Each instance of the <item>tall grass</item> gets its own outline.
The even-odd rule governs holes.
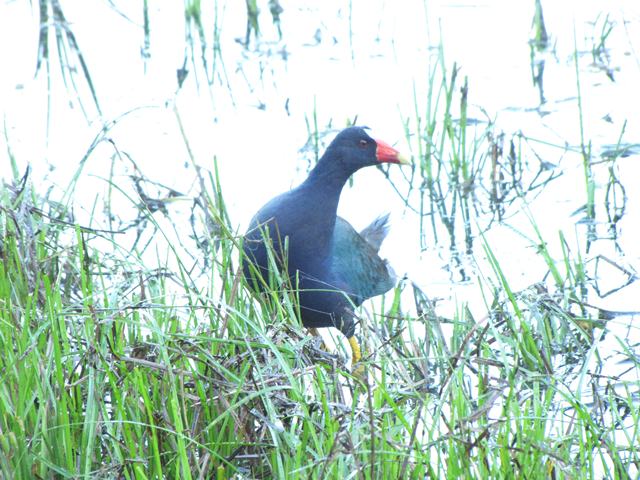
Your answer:
[[[586,196],[586,210],[587,218],[591,221],[595,221],[595,184],[591,164],[591,143],[586,141],[584,128],[583,99],[580,80],[579,58],[577,45],[575,37],[575,27],[574,29],[574,62],[576,78],[576,86],[578,106],[578,115],[580,139],[580,147],[583,163],[584,177]],[[592,238],[596,233],[592,231]]]
[[[417,213],[420,222],[421,246],[424,250],[434,245],[449,247],[454,280],[469,280],[470,276],[463,257],[473,254],[476,237],[496,223],[504,221],[507,210],[523,198],[531,198],[558,174],[535,153],[529,139],[519,132],[501,132],[485,111],[479,111],[484,118],[470,117],[469,107],[474,85],[467,77],[461,78],[461,67],[454,63],[451,67],[446,60],[442,44],[430,58],[428,74],[423,84],[413,86],[414,111],[405,124],[407,140],[417,164],[414,176],[407,180],[409,192],[408,209]],[[395,186],[405,196],[406,186]],[[539,170],[530,168],[539,163]]]
[[[596,467],[608,469],[610,477],[633,471],[639,419],[634,414],[638,381],[623,383],[629,397],[602,388],[603,375],[589,371],[604,330],[586,311],[577,316],[570,308],[580,295],[561,296],[539,289],[515,292],[503,272],[499,256],[485,240],[484,246],[493,268],[481,281],[487,304],[487,316],[478,319],[462,304],[453,318],[440,317],[427,297],[414,287],[417,314],[410,314],[398,296],[382,303],[374,318],[363,317],[362,335],[365,340],[369,378],[362,383],[352,378],[340,354],[325,352],[296,322],[295,297],[288,295],[280,278],[273,278],[274,291],[261,299],[252,298],[238,273],[239,240],[228,219],[216,172],[203,177],[204,225],[209,225],[209,276],[203,286],[186,267],[172,273],[148,272],[135,256],[117,258],[92,246],[96,231],[53,220],[56,207],[30,193],[28,178],[2,190],[2,261],[0,265],[0,467],[5,478],[168,478],[345,478],[468,478],[557,477],[589,478]],[[545,255],[558,292],[583,282],[581,262],[573,263],[566,252],[566,275]],[[597,408],[581,395],[590,384],[604,402]],[[152,223],[153,212],[143,212]],[[625,358],[634,358],[629,346]]]

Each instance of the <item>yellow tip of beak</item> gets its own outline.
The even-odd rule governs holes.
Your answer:
[[[398,164],[405,165],[412,165],[412,162],[410,158],[406,156],[401,153],[398,153],[397,157],[398,161]]]

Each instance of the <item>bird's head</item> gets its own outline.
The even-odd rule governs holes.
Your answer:
[[[381,140],[376,140],[369,136],[365,129],[367,127],[354,126],[342,130],[335,138],[328,147],[327,152],[341,160],[347,168],[354,171],[364,167],[383,163],[410,164],[410,161],[397,150]]]

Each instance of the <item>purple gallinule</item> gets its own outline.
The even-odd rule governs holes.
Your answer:
[[[286,272],[292,286],[297,290],[302,324],[313,330],[319,327],[336,327],[347,337],[352,349],[352,358],[354,366],[361,358],[360,346],[354,335],[355,330],[353,308],[368,298],[384,293],[393,287],[396,279],[385,261],[378,256],[378,249],[387,232],[388,215],[379,218],[359,234],[348,222],[336,215],[339,198],[343,187],[350,176],[361,168],[382,163],[409,164],[407,160],[396,150],[384,142],[372,139],[362,127],[351,127],[339,132],[304,182],[296,188],[274,198],[261,208],[254,217],[244,238],[243,272],[250,285],[257,291],[264,291],[268,283],[269,261],[265,241],[271,243],[278,268]]]

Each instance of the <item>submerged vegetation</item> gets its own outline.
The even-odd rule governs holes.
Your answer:
[[[327,350],[297,322],[295,296],[288,295],[281,279],[273,279],[274,289],[259,299],[251,296],[239,271],[242,239],[225,202],[228,191],[215,162],[211,171],[198,167],[177,107],[174,112],[194,173],[193,190],[187,195],[160,184],[117,147],[106,126],[96,138],[59,196],[35,183],[24,158],[16,158],[9,147],[3,163],[13,172],[0,188],[0,470],[2,478],[238,478],[418,478],[637,478],[640,464],[640,386],[639,341],[632,312],[608,311],[593,303],[636,282],[634,269],[602,254],[589,253],[601,224],[618,250],[618,223],[626,212],[627,192],[616,165],[639,150],[621,137],[597,159],[582,121],[579,54],[574,55],[581,143],[575,147],[559,146],[553,163],[536,150],[550,145],[523,132],[504,133],[489,116],[479,121],[467,113],[472,80],[461,77],[458,65],[448,66],[441,46],[429,71],[429,85],[414,85],[414,113],[403,124],[416,167],[406,178],[388,177],[420,227],[420,246],[443,245],[448,249],[458,282],[474,282],[481,293],[482,312],[459,300],[443,315],[442,302],[420,286],[418,279],[403,279],[393,292],[360,310],[358,332],[364,348],[365,379],[354,377],[345,361],[347,346],[337,334]],[[584,177],[580,180],[586,237],[574,242],[562,231],[548,239],[530,205],[561,175],[555,162],[569,152],[579,155]],[[516,209],[527,223],[527,252],[540,275],[523,288],[505,270],[514,260],[490,239],[491,228],[503,225]],[[101,179],[108,194],[90,207],[92,221],[85,225],[74,216],[75,194],[87,160],[106,144],[112,150],[110,175]],[[185,30],[200,39],[202,68],[209,83],[222,74],[218,15],[224,8],[216,2],[213,40],[208,37],[199,2],[185,2]],[[77,42],[57,0],[39,2],[42,23],[56,30],[57,48],[74,51],[95,107],[99,98]],[[280,2],[247,0],[247,28],[243,46],[260,39],[260,6],[268,8],[279,37],[283,35]],[[605,59],[613,22],[599,18],[602,38],[594,44],[593,59]],[[314,109],[308,122],[309,144],[317,157],[324,136]],[[548,39],[539,1],[535,3],[535,48],[545,49]],[[52,33],[42,28],[40,61],[50,61]],[[144,1],[144,37],[149,43],[149,13]],[[122,164],[133,168],[125,180],[115,173]],[[186,59],[177,82],[182,86],[188,68]],[[186,215],[178,213],[178,205],[190,205]]]

